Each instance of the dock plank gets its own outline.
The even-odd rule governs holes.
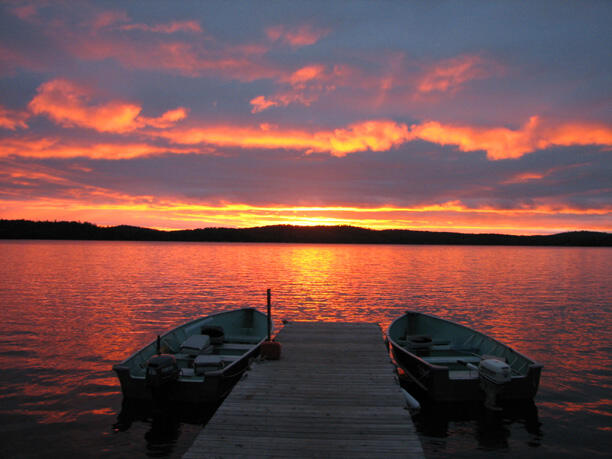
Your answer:
[[[404,409],[404,402],[378,325],[362,323],[341,323],[295,322],[285,326],[276,338],[282,345],[282,360],[258,362],[236,386],[184,455],[185,459],[216,457],[423,457],[423,451],[408,411]]]

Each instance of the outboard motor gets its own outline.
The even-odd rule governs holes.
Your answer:
[[[180,372],[174,356],[167,354],[160,354],[152,357],[148,360],[146,370],[146,384],[153,392],[154,396],[167,390],[178,378]]]
[[[485,393],[485,407],[497,411],[502,409],[496,405],[496,400],[499,393],[503,391],[504,385],[511,381],[511,368],[507,363],[497,359],[492,358],[481,360],[478,368],[480,384]]]

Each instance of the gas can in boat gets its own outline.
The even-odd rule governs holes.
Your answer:
[[[264,341],[261,346],[260,351],[261,356],[265,359],[270,360],[279,360],[281,353],[281,343],[274,341]]]

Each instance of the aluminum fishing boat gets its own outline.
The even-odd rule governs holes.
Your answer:
[[[261,345],[268,337],[268,316],[252,308],[246,308],[216,314],[190,321],[164,334],[120,363],[112,366],[119,379],[124,397],[138,399],[150,399],[161,398],[172,401],[200,403],[214,403],[225,397],[247,368],[250,360],[258,355]]]
[[[530,399],[534,397],[538,389],[542,365],[494,339],[484,334],[459,324],[432,315],[409,311],[389,325],[387,336],[394,358],[407,377],[431,400],[445,402],[475,400],[484,400],[488,407],[496,407],[496,400],[521,399]]]

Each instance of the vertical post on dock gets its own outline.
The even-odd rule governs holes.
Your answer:
[[[271,341],[271,289],[267,288],[267,321],[268,337],[268,341]]]

